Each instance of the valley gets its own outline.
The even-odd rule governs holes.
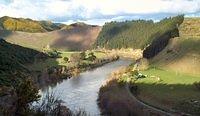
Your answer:
[[[59,114],[72,116],[87,115],[106,115],[121,116],[136,115],[140,116],[153,115],[200,115],[200,51],[199,18],[185,18],[183,14],[177,16],[165,18],[157,22],[150,20],[137,20],[117,22],[109,22],[102,26],[95,25],[91,25],[79,22],[68,25],[54,23],[47,21],[38,21],[30,19],[6,17],[0,18],[0,101],[0,115],[59,115]],[[37,101],[45,104],[30,105]]]

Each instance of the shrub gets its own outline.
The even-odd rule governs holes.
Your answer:
[[[199,91],[200,89],[200,82],[195,82],[194,85]]]
[[[22,82],[14,89],[16,89],[17,97],[18,95],[17,106],[17,114],[26,114],[29,109],[28,108],[28,103],[30,103],[34,101],[37,101],[38,100],[40,96],[38,94],[38,90],[31,80],[30,79],[26,79],[26,80]]]
[[[87,113],[83,110],[80,109],[76,111],[72,111],[65,106],[61,104],[64,102],[62,101],[58,95],[57,97],[54,91],[51,92],[47,91],[47,93],[43,98],[42,100],[32,107],[32,114],[41,116],[87,116]]]
[[[81,60],[85,60],[86,58],[86,53],[85,52],[81,52],[80,54],[80,58]]]
[[[139,91],[138,90],[138,86],[133,83],[132,84],[131,83],[129,87],[131,92],[132,93],[135,95],[138,95]]]
[[[96,58],[96,57],[93,52],[91,52],[88,54],[88,58],[86,58],[90,61],[94,61]]]
[[[66,63],[69,62],[69,58],[68,57],[64,57],[63,59]]]
[[[61,58],[61,54],[60,56],[61,53],[56,50],[52,50],[54,51],[49,51],[48,54],[51,58]]]

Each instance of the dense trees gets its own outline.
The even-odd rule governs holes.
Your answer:
[[[40,58],[47,58],[47,55],[32,49],[25,48],[17,45],[11,44],[2,39],[0,39],[0,90],[3,88],[8,88],[4,91],[0,91],[0,101],[2,100],[1,95],[6,95],[9,97],[7,98],[11,97],[13,102],[17,103],[17,108],[14,112],[14,110],[10,111],[10,107],[14,106],[10,100],[10,99],[6,99],[8,100],[3,102],[6,104],[1,103],[0,105],[0,109],[3,107],[4,109],[5,107],[5,112],[7,112],[18,113],[18,114],[26,112],[27,104],[37,99],[38,97],[38,91],[36,87],[33,83],[29,70],[25,67],[25,64],[29,63],[33,63],[36,55],[45,56]],[[1,110],[0,110],[0,116],[2,112]],[[8,91],[12,89],[12,92]]]
[[[47,55],[43,53],[39,52],[35,50],[30,49],[22,47],[17,45],[11,44],[2,39],[0,39],[0,86],[17,86],[12,83],[17,84],[19,80],[20,81],[20,77],[24,77],[24,73],[25,75],[28,71],[28,69],[23,65],[29,63],[33,63],[35,59],[35,56],[40,55],[45,57],[42,58],[47,58]],[[17,78],[18,76],[19,78]]]
[[[159,22],[156,23],[151,20],[145,21],[147,20],[137,20],[121,22],[113,22],[107,23],[103,26],[102,30],[99,35],[97,40],[94,44],[94,47],[102,47],[110,49],[117,48],[144,48],[152,42],[153,40],[158,38],[167,32],[170,32],[177,28],[183,21],[184,20],[184,16],[183,15],[179,15],[179,16],[167,18],[164,19]],[[178,33],[176,32],[174,33],[169,33],[172,34],[178,36]]]

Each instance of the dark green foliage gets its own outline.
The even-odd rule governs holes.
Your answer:
[[[179,36],[179,32],[177,28],[173,29],[175,30],[171,30],[166,32],[161,35],[161,34],[157,36],[158,38],[153,40],[149,46],[145,48],[145,51],[144,49],[143,54],[144,58],[148,58],[148,59],[153,57],[158,53],[164,49],[167,45],[170,39],[174,37],[178,37]]]
[[[38,90],[34,84],[33,84],[32,80],[28,79],[26,79],[22,81],[15,87],[17,96],[18,97],[17,104],[17,109],[16,113],[19,115],[21,115],[25,114],[29,111],[28,107],[28,103],[30,103],[34,101],[37,101],[38,100],[40,96],[38,94]]]
[[[200,82],[195,82],[194,85],[200,92]]]
[[[173,30],[178,28],[177,27],[183,22],[184,18],[184,16],[183,15],[179,15],[179,16],[167,18],[164,19],[159,22],[155,23],[151,20],[148,21],[144,20],[129,21],[123,22],[115,22],[107,23],[103,26],[102,30],[99,35],[97,40],[94,45],[94,47],[102,47],[110,49],[117,48],[128,48],[126,47],[135,48],[144,48],[156,39],[160,38],[164,34],[166,34],[166,32],[170,32],[170,33],[174,38],[174,36],[178,36],[178,33],[176,32],[173,33]]]
[[[86,58],[86,53],[85,52],[81,52],[80,54],[80,58],[81,60],[85,60]]]
[[[11,44],[2,39],[0,39],[0,85],[5,85],[9,86],[13,84],[11,83],[18,83],[18,80],[21,80],[16,77],[19,77],[24,76],[25,73],[28,73],[28,69],[24,66],[24,64],[33,63],[38,54],[39,55],[45,56],[42,58],[46,58],[47,56],[47,55],[32,49],[22,47],[17,45]]]
[[[69,58],[68,57],[64,57],[63,59],[65,62],[69,62]]]
[[[87,60],[92,61],[93,61],[97,58],[96,57],[93,52],[90,52],[88,55],[88,56]]]
[[[49,51],[46,53],[50,56],[48,57],[55,58],[61,58],[61,53],[56,50],[52,50],[54,51]]]
[[[29,103],[38,99],[38,90],[34,84],[33,83],[33,79],[30,74],[29,70],[26,68],[25,64],[33,63],[36,58],[37,60],[39,55],[41,59],[46,58],[47,58],[47,55],[38,51],[27,48],[22,47],[17,45],[11,44],[2,39],[0,39],[0,90],[1,88],[1,87],[5,87],[15,90],[7,95],[17,99],[15,101],[17,105],[16,106],[16,110],[11,112],[17,113],[15,114],[18,115],[23,115],[27,114],[28,111],[29,113],[28,104]],[[0,107],[6,108],[6,106],[2,106],[0,103]],[[8,100],[8,104],[10,103]],[[8,112],[10,112],[9,110],[8,108]]]

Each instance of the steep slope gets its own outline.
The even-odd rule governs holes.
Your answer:
[[[147,47],[147,51],[148,55],[144,54],[147,58],[151,58],[163,49],[157,49],[155,46],[161,42],[162,44],[163,40],[167,45],[167,43],[170,38],[179,36],[179,34],[177,30],[177,28],[182,22],[184,18],[182,15],[179,16],[167,18],[164,19],[159,22],[155,23],[153,21],[149,20],[150,21],[142,20],[131,21],[121,22],[114,22],[108,23],[104,25],[101,32],[98,37],[97,41],[95,42],[94,47],[102,47],[110,49],[117,48],[130,48],[139,49],[137,48],[143,49]],[[154,44],[151,45],[152,41]],[[161,47],[164,48],[165,46]]]
[[[57,30],[63,27],[60,27],[60,25],[57,25],[49,21],[37,21],[30,19],[18,18],[14,18],[6,16],[0,18],[0,30],[6,30],[15,31],[32,32],[45,32],[50,31]]]
[[[21,109],[28,108],[27,103],[29,103],[37,99],[38,97],[38,91],[36,87],[33,83],[34,79],[35,78],[30,75],[30,72],[24,65],[28,63],[33,63],[35,59],[35,58],[40,59],[45,59],[48,57],[47,55],[32,49],[22,47],[17,45],[11,44],[2,39],[0,39],[0,115],[11,115],[15,114],[18,115],[22,115],[19,113],[23,113],[24,110]]]
[[[173,70],[177,72],[178,73],[200,74],[200,35],[198,31],[200,26],[200,19],[194,18],[188,18],[184,20],[184,21],[180,26],[179,30],[180,32],[180,37],[175,38],[171,39],[169,43],[165,49],[156,56],[150,61],[151,63],[152,64],[158,67],[168,70]]]
[[[0,31],[0,36],[6,40],[6,41],[17,44],[23,46],[39,50],[41,51],[43,49],[48,46],[53,49],[66,50],[82,50],[89,49],[91,46],[95,41],[101,29],[101,27],[92,25],[88,25],[79,23],[75,24],[74,24],[67,26],[63,26],[62,29],[54,31],[42,33],[32,33],[13,31],[15,32],[5,31]]]
[[[27,48],[22,47],[17,45],[11,44],[2,39],[0,39],[0,86],[5,85],[11,86],[13,84],[17,84],[17,81],[20,80],[20,76],[18,74],[26,73],[28,74],[26,67],[23,65],[29,63],[33,63],[35,59],[35,57],[40,56],[40,58],[47,58],[47,55],[44,54],[35,50],[34,50]],[[19,76],[19,78],[17,77]]]
[[[197,36],[195,37],[200,37],[200,18],[185,18],[183,23],[180,25],[180,30],[179,28],[180,34],[180,36],[183,37],[193,37]]]

